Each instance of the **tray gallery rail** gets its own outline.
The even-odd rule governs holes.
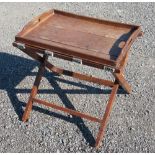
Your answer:
[[[82,16],[57,10],[50,10],[37,17],[31,21],[25,26],[21,32],[16,35],[13,45],[34,59],[40,62],[40,66],[24,113],[22,119],[24,122],[28,120],[34,102],[48,106],[61,111],[69,113],[76,116],[100,123],[100,128],[96,140],[95,147],[98,148],[101,144],[106,126],[114,101],[119,86],[123,88],[127,93],[131,93],[131,87],[125,79],[123,74],[125,66],[127,62],[128,55],[130,47],[138,36],[142,36],[142,32],[140,26],[121,23],[110,21],[102,20],[94,18]],[[49,103],[36,97],[41,79],[45,70],[46,67],[51,71],[55,73],[62,74],[75,78],[111,87],[112,89],[106,108],[105,112],[102,118],[97,118],[93,116],[74,110],[67,108],[62,107],[57,105],[53,103]],[[103,70],[107,70],[111,72],[115,79],[114,81],[99,78],[74,72],[57,67],[48,61],[48,56],[58,57],[59,58],[98,68]]]

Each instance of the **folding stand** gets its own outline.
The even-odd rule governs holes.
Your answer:
[[[125,66],[127,62],[128,54],[129,49],[136,37],[142,35],[140,27],[134,27],[134,31],[128,39],[125,45],[122,49],[123,52],[118,56],[116,66],[114,66],[104,59],[102,65],[100,64],[99,59],[95,61],[90,61],[85,59],[84,55],[79,55],[77,60],[77,55],[73,58],[74,53],[70,54],[71,55],[64,53],[67,52],[66,47],[61,48],[61,49],[56,46],[52,45],[51,49],[47,48],[47,45],[43,47],[43,43],[36,41],[38,44],[34,44],[32,40],[37,38],[34,37],[35,29],[36,28],[40,27],[33,24],[37,24],[36,19],[31,23],[29,23],[27,27],[20,33],[16,37],[16,41],[12,44],[34,59],[40,62],[40,65],[32,90],[22,119],[24,122],[28,120],[34,102],[68,113],[72,115],[79,116],[77,117],[88,119],[88,120],[100,123],[100,128],[96,140],[95,147],[98,148],[101,144],[106,126],[114,101],[117,91],[120,85],[127,93],[131,93],[131,89],[128,83],[124,78],[123,73]],[[67,108],[62,107],[57,105],[53,103],[49,103],[40,99],[36,98],[40,82],[45,70],[46,67],[51,71],[58,74],[63,74],[75,78],[111,87],[112,89],[106,108],[105,112],[102,118],[98,118]],[[79,63],[82,63],[99,68],[103,68],[110,71],[113,75],[115,79],[114,82],[109,80],[101,79],[91,76],[85,75],[78,73],[59,68],[55,66],[48,61],[48,56],[50,55],[58,57],[69,60],[75,61]],[[58,14],[76,18],[80,18],[90,20],[90,18],[88,17],[79,16],[54,10],[54,13],[52,12],[55,16]],[[51,14],[51,12],[48,12],[36,18],[39,23],[45,18]],[[31,43],[27,41],[33,36]],[[51,51],[52,49],[60,52],[52,52]],[[32,31],[32,35],[28,36],[28,35]],[[33,25],[34,28],[31,31]],[[29,31],[26,31],[28,27]],[[26,35],[22,34],[26,33]],[[40,45],[38,48],[39,43]],[[60,23],[60,18],[59,21]],[[92,19],[95,20],[97,19]],[[65,52],[64,51],[65,48]]]

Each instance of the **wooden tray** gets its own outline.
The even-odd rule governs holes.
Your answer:
[[[119,23],[81,16],[56,10],[51,10],[44,13],[27,24],[23,29],[16,37],[15,41],[18,42],[41,49],[48,50],[54,52],[55,56],[64,58],[65,59],[74,58],[78,58],[87,64],[96,64],[107,65],[113,67],[118,67],[125,56],[129,48],[138,35],[141,33],[140,26]]]
[[[127,61],[128,53],[130,47],[136,38],[138,36],[142,34],[139,26],[137,26],[107,21],[76,15],[56,10],[52,10],[43,14],[32,21],[17,35],[15,41],[13,45],[30,56],[36,60],[40,61],[40,66],[36,76],[34,84],[32,88],[31,93],[22,118],[22,121],[26,122],[29,118],[32,107],[34,102],[53,108],[57,110],[65,112],[77,117],[84,118],[91,121],[100,123],[100,126],[94,146],[97,148],[99,148],[101,144],[109,117],[111,112],[116,95],[117,91],[120,86],[128,93],[131,93],[131,88],[127,81],[125,80],[124,75],[124,71],[125,65]],[[46,68],[55,73],[61,75],[61,74],[82,80],[98,84],[107,86],[112,87],[112,90],[108,100],[105,112],[102,118],[97,118],[86,113],[82,113],[78,111],[73,108],[59,106],[53,102],[49,103],[36,97],[40,83]],[[114,80],[110,80],[102,79],[88,75],[78,73],[57,67],[52,64],[48,61],[49,52],[54,54],[54,56],[69,60],[80,60],[84,64],[96,67],[103,67],[109,69],[114,77]]]

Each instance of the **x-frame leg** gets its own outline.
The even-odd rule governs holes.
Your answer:
[[[85,118],[92,121],[100,123],[100,127],[99,132],[97,136],[95,147],[98,148],[100,145],[103,138],[104,133],[110,114],[118,88],[121,85],[128,93],[130,92],[130,88],[128,84],[125,80],[121,73],[115,73],[113,74],[115,78],[115,82],[113,82],[106,80],[99,79],[94,77],[81,74],[73,72],[66,70],[61,69],[52,65],[52,64],[47,61],[47,54],[43,54],[45,55],[42,57],[36,53],[33,52],[33,53],[26,50],[24,52],[31,56],[33,58],[41,62],[41,64],[37,75],[32,89],[31,94],[24,113],[22,119],[24,122],[28,120],[30,112],[31,112],[33,102],[36,102],[44,105],[49,106],[55,109],[63,111],[82,118]],[[75,111],[67,108],[63,108],[52,103],[48,103],[48,102],[37,99],[35,97],[37,93],[40,82],[44,71],[46,67],[52,71],[56,73],[74,77],[79,79],[96,83],[101,84],[112,87],[112,91],[110,95],[109,101],[108,101],[104,115],[102,119],[96,118],[92,116]]]
[[[108,102],[106,108],[104,115],[102,119],[98,135],[97,136],[96,142],[95,145],[96,149],[97,147],[98,149],[101,144],[102,139],[104,135],[104,133],[108,120],[109,117],[111,112],[115,97],[119,86],[118,82],[117,84],[116,82],[114,86],[113,86],[111,94]]]
[[[25,122],[28,120],[30,113],[32,109],[33,99],[36,95],[37,94],[39,85],[43,74],[45,69],[45,64],[48,57],[49,56],[45,54],[43,57],[43,61],[40,65],[36,78],[33,86],[31,92],[28,103],[27,103],[25,111],[22,118],[22,121]]]

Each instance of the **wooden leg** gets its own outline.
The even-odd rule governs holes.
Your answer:
[[[127,81],[125,79],[122,73],[113,73],[114,77],[115,77],[119,84],[127,93],[131,93],[131,88]]]
[[[97,136],[95,147],[98,148],[99,148],[100,145],[104,135],[104,133],[106,126],[110,113],[111,112],[115,97],[119,86],[119,84],[115,84],[113,87],[109,100],[106,108],[105,113],[101,122],[101,124],[98,135]]]
[[[33,87],[31,91],[31,92],[28,103],[27,103],[25,111],[22,118],[22,121],[25,122],[28,120],[30,113],[32,109],[33,102],[32,99],[36,96],[40,82],[45,69],[45,64],[48,57],[46,54],[44,54],[43,61],[40,66],[39,69],[39,70],[36,77]]]

